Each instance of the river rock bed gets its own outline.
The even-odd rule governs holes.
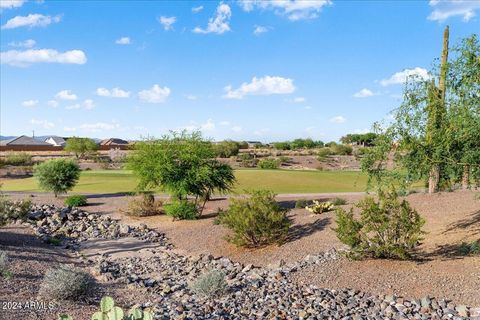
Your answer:
[[[145,225],[134,227],[124,225],[106,216],[86,212],[76,208],[62,208],[46,205],[34,205],[29,216],[29,225],[33,227],[37,235],[44,240],[55,238],[63,239],[66,248],[81,250],[81,242],[91,238],[110,239],[119,239],[123,237],[131,237],[158,243],[153,256],[146,258],[132,257],[110,260],[108,256],[99,258],[94,264],[93,271],[108,281],[123,283],[132,290],[143,289],[155,294],[151,301],[133,301],[153,310],[156,319],[340,319],[344,320],[371,319],[470,319],[480,318],[480,309],[459,305],[455,305],[448,301],[427,297],[417,300],[409,300],[394,296],[372,295],[353,289],[335,290],[299,285],[288,280],[291,272],[300,272],[305,268],[313,264],[329,266],[330,261],[341,258],[335,250],[308,256],[301,261],[287,265],[282,262],[263,268],[238,263],[226,258],[215,258],[209,255],[189,257],[178,254],[163,234],[150,229]],[[190,289],[190,283],[209,270],[220,270],[226,275],[227,289],[223,295],[209,297],[199,296]]]

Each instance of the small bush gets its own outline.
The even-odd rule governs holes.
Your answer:
[[[280,156],[278,159],[279,162],[280,160],[280,163],[289,163],[293,160],[292,159],[291,157],[284,156]]]
[[[331,146],[331,151],[332,149],[333,154],[340,155],[351,155],[353,150],[353,149],[351,146],[347,145],[336,144],[336,145]]]
[[[77,207],[86,206],[87,204],[87,199],[85,196],[81,195],[73,195],[68,197],[64,200],[64,204],[67,206],[72,207]]]
[[[315,214],[319,214],[333,210],[334,206],[331,202],[322,202],[315,200],[313,200],[313,204],[304,208],[310,212]]]
[[[80,176],[80,170],[79,165],[75,161],[64,159],[57,159],[55,160],[49,160],[40,164],[35,166],[34,173],[38,180],[41,189],[48,191],[54,191],[55,197],[60,193],[65,193],[73,188],[76,184]]]
[[[356,205],[361,209],[361,214],[359,219],[355,219],[353,215],[353,208],[348,213],[343,209],[337,209],[337,228],[334,229],[340,241],[350,246],[352,257],[359,258],[367,256],[375,258],[411,259],[411,252],[420,242],[424,233],[421,229],[425,222],[416,211],[410,207],[409,203],[405,200],[400,201],[395,190],[388,192],[379,192],[379,202],[369,196],[365,198]]]
[[[39,294],[42,297],[49,299],[61,301],[62,300],[73,300],[73,301],[84,298],[93,290],[94,281],[90,274],[78,268],[76,268],[70,265],[61,265],[60,267],[52,268],[47,271],[41,284]]]
[[[148,216],[158,215],[164,213],[163,208],[163,202],[155,200],[155,198],[153,194],[146,193],[130,201],[128,205],[128,209],[125,213],[128,215],[141,217]]]
[[[300,199],[295,202],[295,208],[302,208],[302,209],[308,206],[309,201],[305,199]]]
[[[132,307],[126,315],[121,307],[115,306],[114,300],[110,296],[106,296],[101,299],[100,306],[100,310],[96,312],[92,315],[91,319],[96,320],[152,320],[154,319],[153,315],[150,311],[142,310],[136,306]],[[60,315],[58,320],[73,320],[73,318],[67,315]]]
[[[234,235],[227,237],[227,240],[239,246],[254,247],[258,247],[273,243],[281,243],[285,241],[291,223],[286,215],[288,210],[280,207],[275,200],[275,194],[267,190],[257,190],[249,193],[250,197],[237,199],[232,199],[231,203],[227,211],[219,217],[221,222],[233,231]]]
[[[3,164],[7,165],[18,166],[29,166],[33,164],[33,160],[31,155],[26,153],[27,152],[15,152],[11,153],[8,153],[3,161]]]
[[[334,206],[338,206],[345,205],[347,204],[347,200],[343,198],[335,197],[337,198],[335,198],[331,201]]]
[[[9,269],[9,261],[8,254],[4,251],[0,250],[0,276],[4,278],[10,278],[12,275]]]
[[[332,150],[328,147],[324,147],[319,150],[317,154],[318,156],[318,160],[320,161],[324,161],[328,156],[333,154]]]
[[[187,200],[176,200],[171,203],[164,206],[165,213],[170,216],[177,220],[193,220],[198,218],[199,214],[196,204]]]
[[[30,211],[31,207],[31,201],[27,200],[18,200],[14,201],[10,200],[5,196],[0,195],[0,226],[4,225],[16,219],[26,219]]]
[[[192,291],[199,295],[205,296],[207,297],[218,296],[225,292],[227,287],[227,284],[225,280],[225,273],[219,270],[213,270],[200,276],[193,282],[189,285]]]
[[[262,159],[259,161],[257,166],[262,169],[278,169],[280,165],[280,161],[276,159],[270,158],[265,158],[267,159]]]
[[[240,147],[240,143],[230,140],[225,140],[213,145],[213,148],[215,152],[217,157],[224,158],[230,158],[230,157],[238,155]]]
[[[459,254],[467,256],[468,255],[480,255],[480,240],[476,240],[469,243],[467,242],[462,242],[458,250]]]

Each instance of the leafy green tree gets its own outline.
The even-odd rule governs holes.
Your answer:
[[[201,201],[208,200],[213,191],[225,192],[230,191],[235,182],[233,171],[229,165],[221,163],[214,159],[215,155],[211,142],[203,139],[200,132],[189,133],[184,131],[181,132],[173,132],[158,139],[149,139],[136,144],[132,153],[128,158],[128,166],[139,179],[138,190],[161,187],[179,201],[187,201],[187,196],[194,196],[196,206]]]
[[[68,139],[67,138],[66,143],[64,149],[65,151],[74,153],[77,159],[85,157],[85,156],[98,150],[98,146],[93,139],[76,137],[73,137]]]
[[[463,181],[464,188],[468,188],[472,179],[479,181],[480,159],[480,92],[479,88],[480,78],[480,48],[476,35],[463,40],[451,50],[453,54],[448,62],[448,27],[444,34],[444,48],[440,65],[436,65],[430,74],[432,79],[424,80],[413,77],[407,79],[404,91],[404,98],[399,108],[395,110],[393,122],[385,128],[376,123],[375,130],[380,134],[375,141],[376,146],[367,150],[362,161],[362,169],[369,174],[370,184],[377,183],[379,187],[400,183],[403,189],[415,181],[426,181],[430,193],[449,188],[454,184]],[[438,76],[438,87],[435,80]]]
[[[47,191],[53,191],[56,198],[61,193],[66,193],[76,185],[80,176],[80,169],[78,163],[72,160],[66,159],[57,159],[53,160],[49,160],[35,166],[34,169],[34,173],[39,183],[40,188]]]
[[[274,142],[273,145],[275,149],[280,150],[290,150],[292,148],[290,143],[288,142]]]
[[[226,140],[216,143],[218,144],[214,144],[214,150],[217,156],[221,158],[230,158],[231,156],[235,156],[239,154],[240,145],[239,143],[231,140]]]

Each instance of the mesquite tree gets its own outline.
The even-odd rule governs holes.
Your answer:
[[[451,187],[453,183],[463,182],[463,187],[468,188],[473,180],[478,184],[480,180],[480,69],[480,49],[477,36],[473,35],[463,40],[451,50],[452,56],[448,62],[448,39],[449,31],[447,26],[444,33],[443,51],[439,66],[434,67],[428,80],[412,77],[408,78],[405,85],[403,102],[394,112],[394,120],[386,128],[376,123],[375,128],[379,134],[374,147],[366,155],[362,162],[362,169],[369,174],[370,182],[377,182],[381,186],[387,184],[401,184],[403,188],[416,181],[428,181],[428,188],[430,193]]]

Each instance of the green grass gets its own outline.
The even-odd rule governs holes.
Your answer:
[[[272,190],[277,193],[313,193],[346,192],[365,191],[367,176],[359,172],[337,171],[308,171],[274,170],[243,169],[234,171],[238,182],[234,191],[235,193],[244,193],[244,190],[253,189],[264,188]],[[105,193],[130,192],[134,190],[136,185],[136,179],[130,171],[122,170],[101,170],[97,171],[83,171],[79,182],[72,192],[87,193]],[[2,191],[13,191],[36,192],[41,191],[38,187],[36,179],[32,178],[3,180]]]

